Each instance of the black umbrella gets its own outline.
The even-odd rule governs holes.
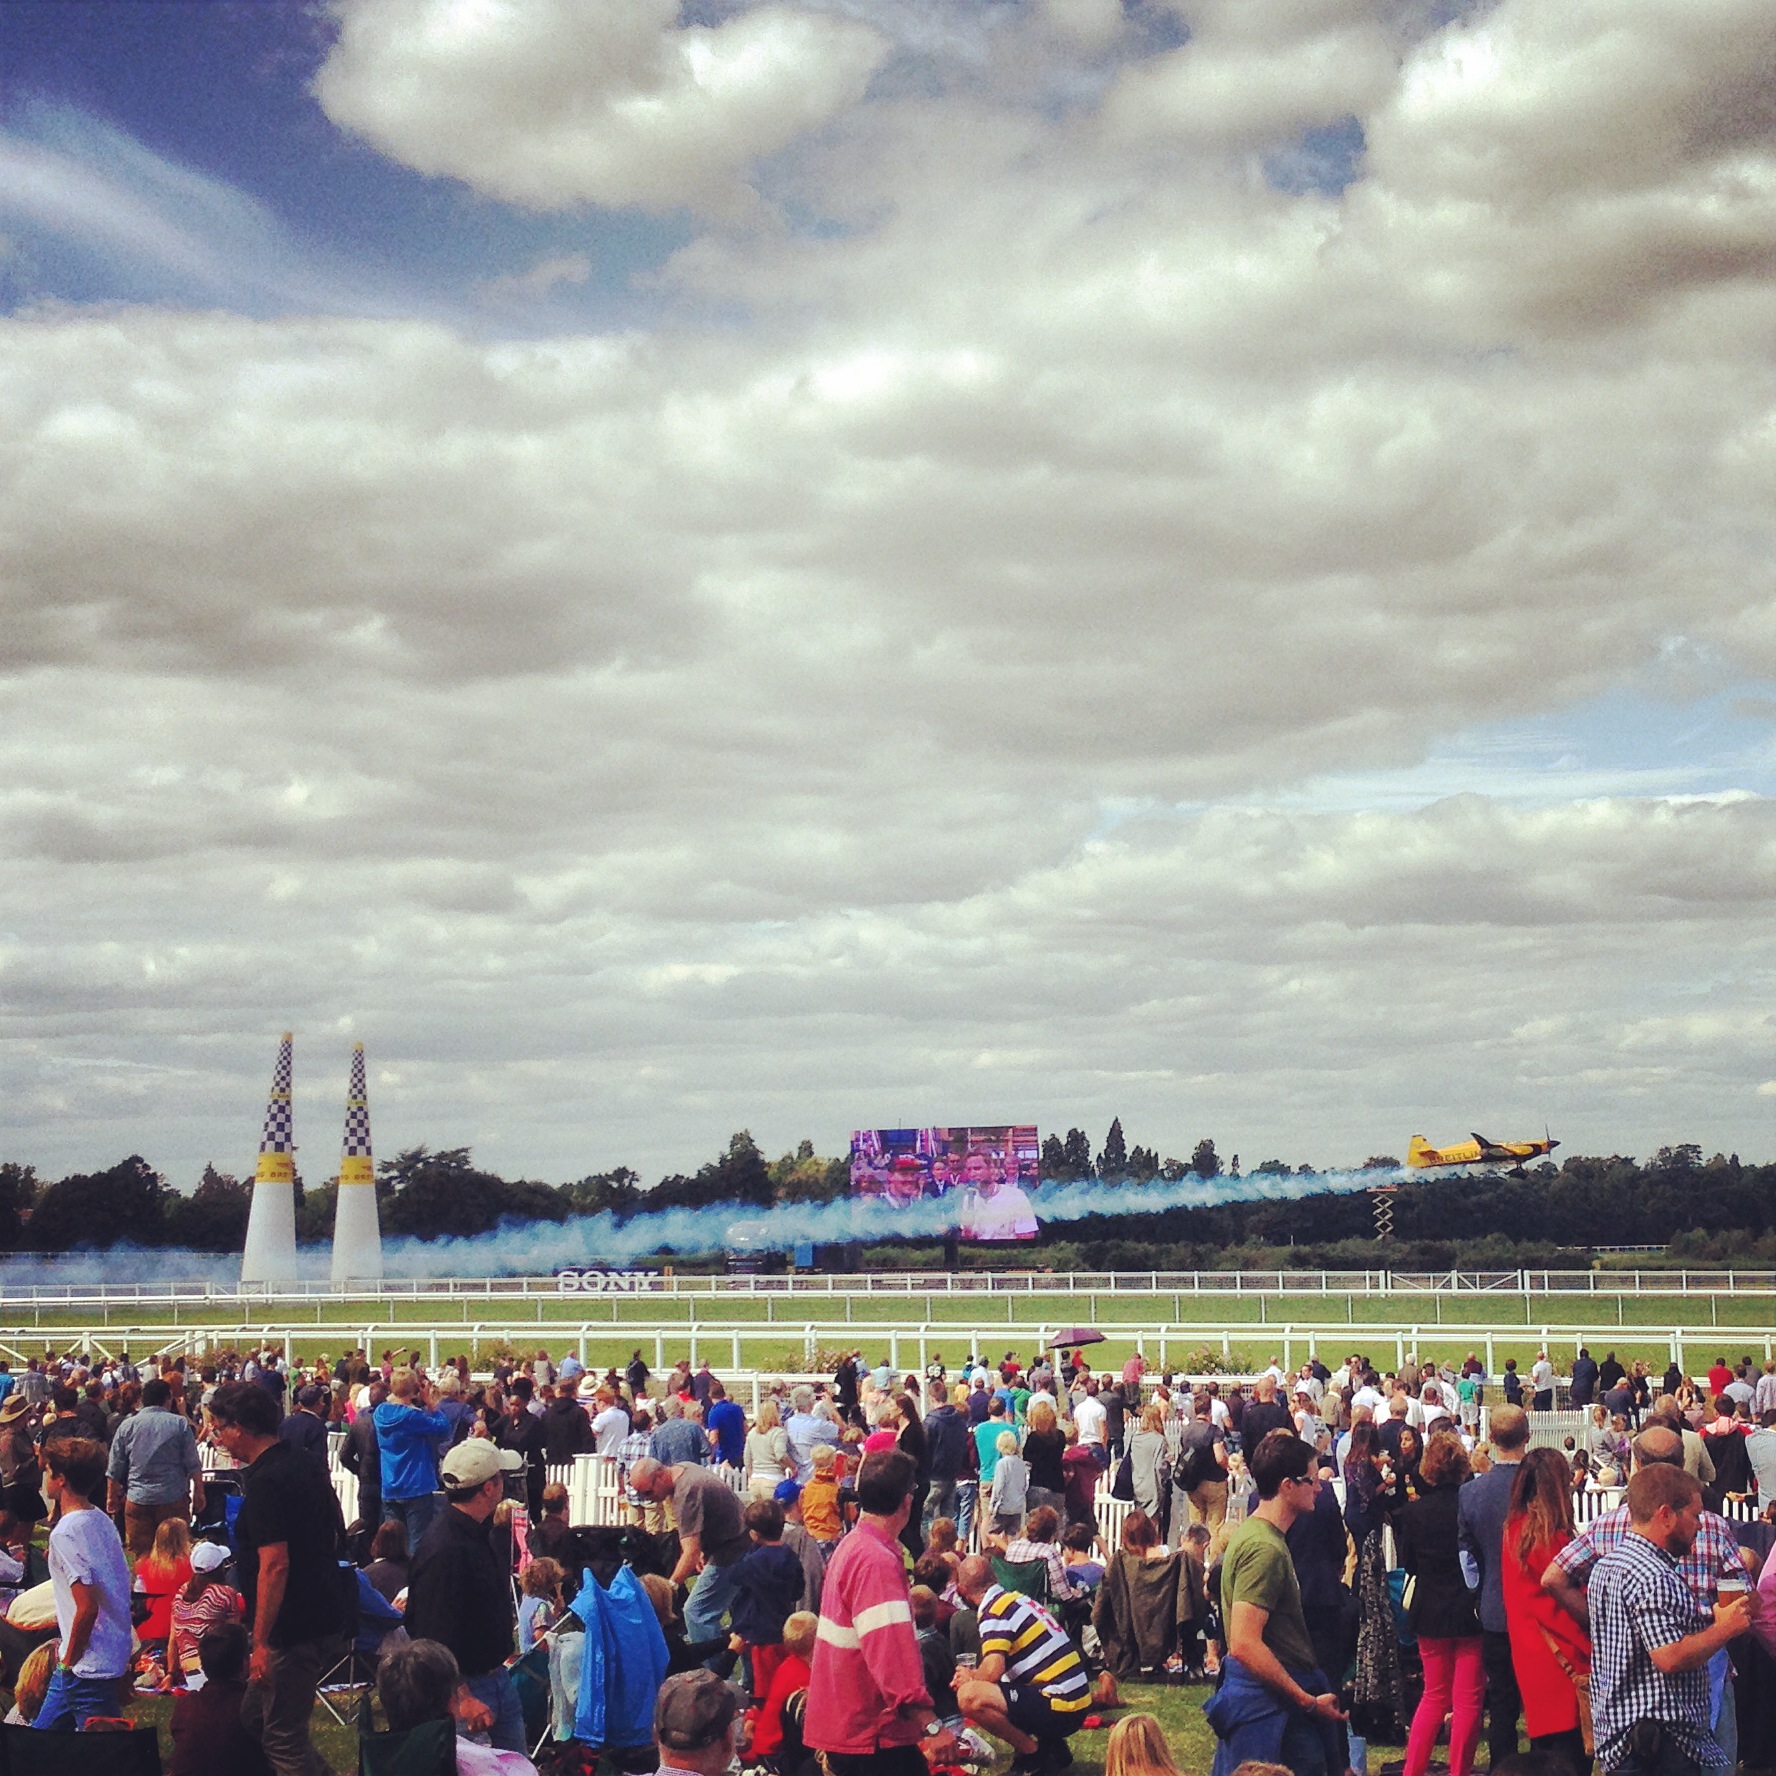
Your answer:
[[[1105,1341],[1102,1333],[1094,1329],[1086,1327],[1076,1327],[1056,1335],[1047,1348],[1051,1350],[1061,1350]]]

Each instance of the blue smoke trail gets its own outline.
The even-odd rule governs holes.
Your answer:
[[[563,1265],[622,1266],[668,1249],[678,1253],[781,1251],[799,1244],[940,1237],[954,1229],[955,1198],[921,1199],[903,1207],[877,1198],[845,1198],[827,1203],[789,1202],[765,1209],[739,1202],[637,1213],[622,1222],[608,1212],[557,1222],[507,1222],[485,1235],[426,1240],[407,1237],[384,1240],[384,1273],[395,1278],[547,1275]],[[1288,1202],[1319,1194],[1349,1194],[1405,1181],[1406,1172],[1376,1170],[1173,1179],[1121,1183],[1098,1180],[1042,1185],[1029,1193],[1039,1220],[1046,1226],[1101,1215],[1125,1216],[1256,1201]],[[239,1255],[118,1245],[52,1257],[17,1255],[0,1262],[0,1287],[128,1282],[147,1277],[232,1288],[239,1278]],[[305,1248],[298,1261],[301,1280],[325,1280],[330,1270],[328,1247]]]

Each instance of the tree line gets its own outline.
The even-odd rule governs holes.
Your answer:
[[[1411,1268],[1495,1260],[1501,1264],[1554,1262],[1557,1249],[1656,1244],[1703,1262],[1761,1251],[1776,1260],[1776,1165],[1749,1164],[1687,1144],[1660,1148],[1651,1158],[1573,1156],[1557,1167],[1546,1161],[1527,1175],[1407,1181],[1392,1195],[1394,1240],[1378,1245],[1366,1192],[1316,1192],[1288,1200],[1253,1200],[1130,1215],[1102,1214],[1044,1228],[1037,1242],[974,1254],[982,1262],[1062,1268],[1216,1268],[1230,1263]],[[469,1149],[410,1148],[377,1166],[382,1229],[390,1236],[472,1237],[511,1223],[559,1222],[605,1211],[623,1220],[640,1213],[732,1203],[751,1208],[832,1201],[849,1191],[849,1161],[816,1155],[811,1141],[768,1161],[748,1130],[693,1173],[668,1175],[649,1188],[626,1166],[560,1184],[507,1179],[475,1165]],[[0,1250],[51,1253],[120,1242],[231,1253],[243,1246],[251,1185],[209,1166],[190,1195],[179,1192],[144,1159],[134,1154],[105,1171],[43,1182],[26,1164],[0,1164]],[[1125,1146],[1119,1119],[1096,1154],[1080,1129],[1043,1141],[1044,1181],[1143,1181],[1224,1174],[1212,1140],[1198,1142],[1190,1162],[1153,1158],[1154,1149]],[[337,1180],[298,1189],[297,1238],[314,1243],[331,1237]],[[1265,1160],[1247,1175],[1306,1175],[1311,1169]],[[1377,1169],[1397,1165],[1385,1154],[1368,1162]]]

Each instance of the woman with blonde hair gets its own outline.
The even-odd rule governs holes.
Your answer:
[[[174,1597],[193,1578],[192,1545],[188,1524],[181,1518],[168,1518],[157,1527],[151,1552],[136,1565],[133,1589],[146,1600],[146,1613],[136,1631],[144,1645],[165,1645],[171,1634],[171,1614]]]
[[[1152,1714],[1136,1712],[1126,1715],[1112,1726],[1105,1751],[1104,1776],[1180,1776],[1179,1767],[1173,1757],[1159,1721]]]
[[[1051,1506],[1059,1515],[1065,1512],[1065,1479],[1061,1463],[1068,1441],[1059,1427],[1058,1415],[1053,1405],[1045,1400],[1033,1400],[1028,1411],[1022,1454],[1029,1467],[1028,1509],[1033,1511],[1042,1506]]]
[[[769,1497],[784,1478],[795,1478],[795,1473],[787,1433],[781,1423],[779,1406],[775,1398],[767,1397],[761,1401],[755,1422],[744,1444],[742,1471],[749,1490],[757,1496]]]

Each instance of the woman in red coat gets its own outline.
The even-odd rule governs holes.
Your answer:
[[[1562,1756],[1579,1776],[1590,1770],[1591,1756],[1584,1750],[1574,1674],[1588,1674],[1592,1650],[1586,1630],[1541,1587],[1541,1576],[1558,1552],[1575,1537],[1571,1472],[1563,1453],[1551,1448],[1529,1451],[1519,1468],[1503,1533],[1501,1575],[1511,1652],[1532,1749]]]

